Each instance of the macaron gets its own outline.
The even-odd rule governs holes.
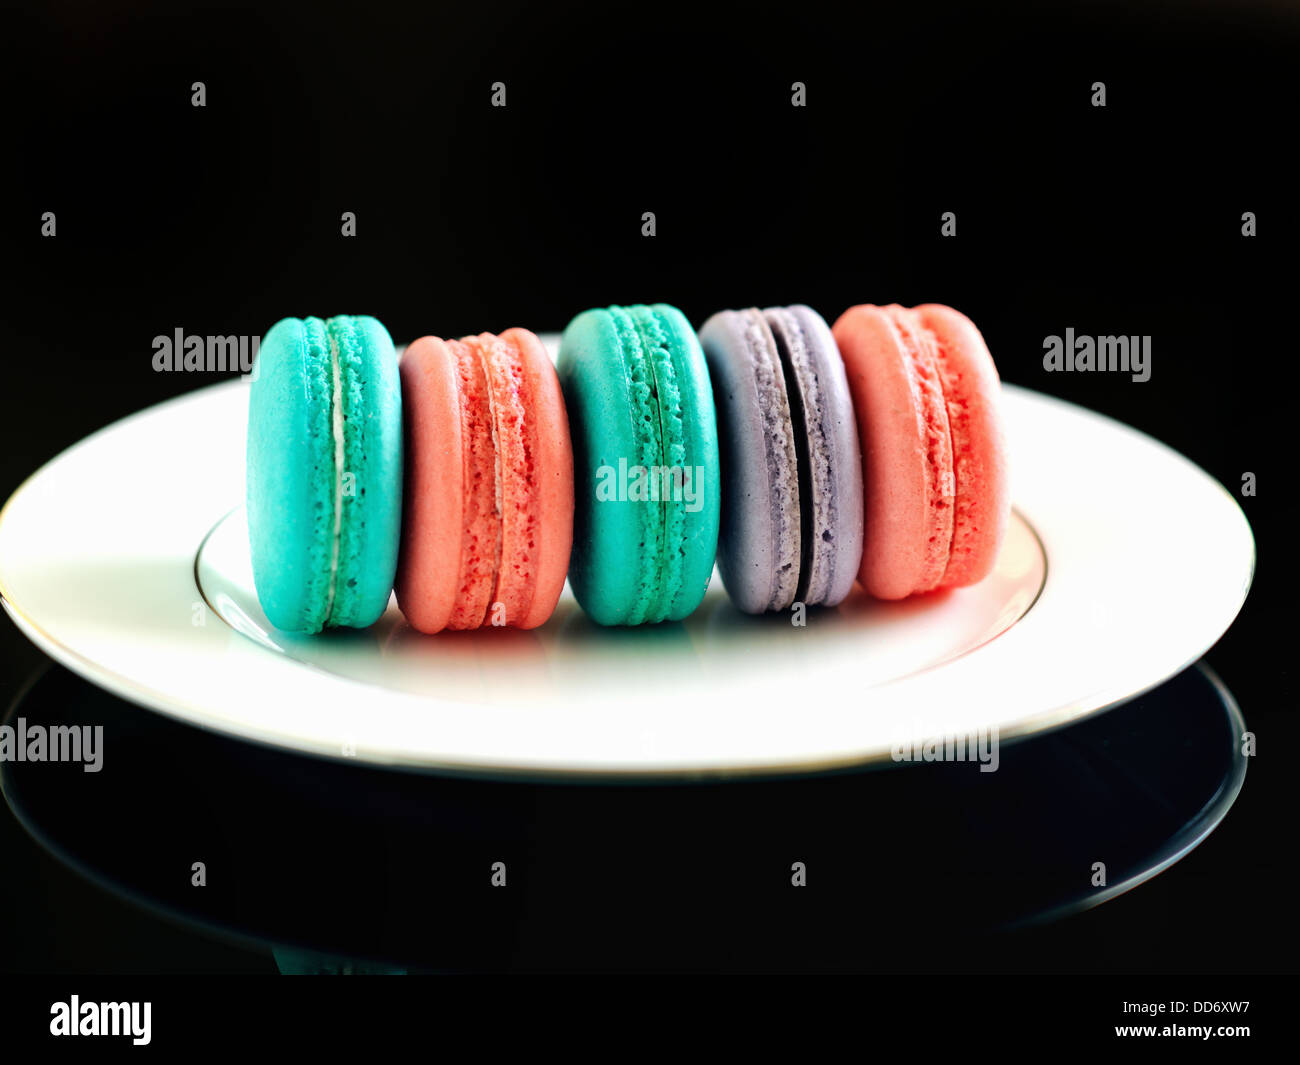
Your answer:
[[[402,408],[396,356],[390,336],[380,322],[369,316],[338,316],[327,320],[287,318],[275,324],[261,342],[250,392],[246,466],[246,504],[253,577],[259,601],[271,625],[283,630],[316,633],[327,627],[367,627],[385,612],[392,590],[398,552],[402,505]]]
[[[861,305],[849,309],[834,323],[833,332],[845,365],[861,437],[865,491],[865,545],[858,577],[867,592],[881,599],[897,599],[922,592],[974,584],[992,572],[1009,518],[1010,496],[1003,428],[999,410],[1000,383],[991,355],[979,331],[967,317],[945,305],[929,304],[916,307]]]
[[[396,590],[399,607],[412,627],[426,633],[493,626],[532,629],[551,617],[563,588],[571,550],[574,506],[573,461],[566,411],[553,364],[539,338],[527,330],[513,327],[498,336],[486,333],[450,341],[428,335],[407,346],[400,363],[406,438],[406,504]]]
[[[572,428],[575,469],[575,528],[568,580],[579,603],[593,620],[602,625],[632,625],[684,619],[701,603],[710,581],[717,549],[720,497],[717,427],[709,374],[697,336],[679,309],[663,304],[591,309],[572,319],[563,335],[556,365]]]
[[[738,608],[751,614],[788,609],[793,603],[837,605],[851,592],[863,551],[863,486],[858,432],[845,370],[830,329],[820,315],[806,306],[723,311],[712,316],[699,331],[710,373],[718,416],[723,485],[718,567],[729,596]]]

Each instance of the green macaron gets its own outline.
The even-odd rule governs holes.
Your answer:
[[[327,627],[366,627],[383,615],[393,588],[402,515],[402,413],[396,354],[388,333],[376,319],[365,316],[340,316],[332,318],[283,319],[270,329],[260,345],[250,395],[247,452],[246,505],[253,575],[258,598],[269,621],[280,630],[316,633]]]
[[[594,621],[606,625],[632,625],[684,619],[698,606],[708,588],[717,548],[720,500],[717,426],[707,366],[697,336],[680,310],[664,304],[592,309],[575,317],[563,334],[557,364],[573,437],[575,502],[574,541],[568,580],[581,606]]]

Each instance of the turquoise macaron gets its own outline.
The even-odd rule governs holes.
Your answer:
[[[247,450],[246,506],[253,575],[258,599],[269,621],[280,630],[314,633],[328,627],[367,627],[385,612],[394,583],[402,515],[403,433],[398,363],[392,340],[382,324],[369,316],[337,316],[327,320],[287,318],[273,325],[260,344],[250,392]]]
[[[721,498],[717,425],[708,368],[697,335],[681,312],[665,303],[588,310],[574,318],[563,333],[556,366],[568,413],[573,442],[575,503],[574,539],[569,572],[570,585],[585,613],[601,625],[632,625],[684,619],[701,603],[710,581],[717,549]]]

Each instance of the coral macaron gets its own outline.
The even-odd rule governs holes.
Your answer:
[[[541,341],[530,331],[515,328],[498,335],[482,334],[449,341],[428,335],[409,345],[400,362],[406,442],[406,501],[396,585],[398,605],[412,627],[426,633],[494,626],[534,628],[551,617],[564,584],[572,542],[573,508],[573,462],[566,412],[553,365]]]
[[[868,593],[883,599],[899,599],[912,594],[976,583],[992,570],[1009,519],[1010,497],[1003,431],[999,411],[1000,382],[984,338],[966,316],[948,307],[931,304],[918,307],[860,305],[847,310],[834,324],[833,333],[844,361],[859,426],[865,487],[865,545],[858,578]]]

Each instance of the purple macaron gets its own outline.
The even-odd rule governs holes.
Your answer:
[[[699,331],[713,384],[723,476],[718,566],[728,594],[738,608],[751,614],[785,609],[797,602],[834,606],[852,590],[863,548],[863,485],[858,433],[844,366],[829,327],[815,311],[798,304],[790,307],[718,312]]]

